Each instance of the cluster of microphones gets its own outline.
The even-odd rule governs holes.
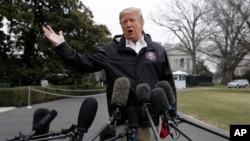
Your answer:
[[[168,81],[161,81],[157,83],[153,89],[146,83],[139,84],[136,89],[136,92],[138,101],[143,107],[146,113],[155,137],[157,141],[161,140],[160,139],[160,138],[164,138],[168,136],[169,134],[173,138],[175,138],[173,132],[172,126],[177,126],[177,122],[176,121],[178,117],[176,113],[175,105],[176,103],[176,99],[171,86]],[[160,115],[162,121],[160,135],[159,135],[157,130],[150,115],[150,110],[148,109],[152,109],[152,111]]]
[[[160,138],[164,138],[170,135],[173,139],[177,139],[180,134],[187,138],[188,140],[193,141],[184,133],[178,129],[177,125],[182,122],[185,122],[197,126],[199,126],[180,117],[176,114],[175,103],[176,105],[176,98],[173,93],[171,85],[166,81],[159,81],[156,85],[152,90],[148,84],[144,83],[137,85],[136,90],[137,101],[141,106],[144,110],[146,114],[151,127],[155,137],[156,141],[160,141]],[[77,125],[72,125],[67,129],[61,129],[59,132],[49,131],[49,125],[52,120],[57,116],[56,110],[49,111],[48,109],[42,108],[37,109],[34,113],[33,119],[32,132],[31,134],[25,135],[20,132],[19,135],[11,139],[7,139],[7,141],[45,141],[57,139],[62,139],[69,138],[70,141],[82,141],[83,139],[84,133],[86,133],[93,122],[95,118],[97,111],[98,107],[98,103],[96,99],[92,97],[87,97],[82,103],[79,113]],[[131,141],[136,141],[137,132],[138,124],[138,107],[129,107],[127,116],[128,122],[126,132],[117,134],[115,129],[116,129],[117,122],[121,119],[122,113],[121,114],[122,108],[126,105],[129,93],[130,87],[130,82],[128,78],[124,77],[121,77],[115,80],[111,102],[112,106],[114,110],[113,111],[107,123],[102,126],[98,131],[90,137],[87,141],[93,141],[99,136],[101,140],[106,141],[113,141],[121,138],[125,136]],[[157,131],[149,111],[153,111],[160,115],[162,121],[161,124],[161,129],[160,133]],[[214,132],[216,134],[223,137],[228,139],[229,138]],[[105,136],[105,132],[109,132],[107,137]],[[211,131],[202,127],[198,127],[206,130]]]
[[[7,141],[45,141],[59,139],[63,139],[68,138],[72,141],[82,141],[84,133],[86,133],[91,125],[95,117],[97,111],[98,105],[97,101],[96,99],[92,97],[87,97],[82,103],[78,117],[78,120],[77,125],[72,124],[68,129],[60,129],[62,130],[56,132],[52,131],[49,131],[51,121],[54,120],[57,115],[57,111],[53,109],[53,110],[49,111],[48,109],[44,108],[38,108],[34,113],[33,118],[32,133],[27,135],[25,135],[20,132],[19,135],[11,139],[7,139]]]

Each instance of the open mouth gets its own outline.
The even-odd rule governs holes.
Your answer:
[[[129,32],[127,33],[132,33],[134,31],[131,29],[127,31]]]

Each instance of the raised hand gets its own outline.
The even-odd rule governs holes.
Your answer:
[[[42,29],[44,33],[44,35],[52,44],[52,45],[56,47],[57,46],[64,42],[65,42],[64,35],[63,37],[63,32],[61,31],[59,31],[59,34],[56,34],[53,29],[49,26],[42,26]]]

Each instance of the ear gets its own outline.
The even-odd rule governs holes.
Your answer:
[[[142,21],[141,21],[141,28],[142,30],[144,26],[144,22]]]
[[[143,29],[144,25],[144,20],[141,20],[140,24],[141,22],[141,29]]]

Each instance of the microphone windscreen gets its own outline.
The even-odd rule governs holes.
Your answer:
[[[36,109],[36,110],[33,115],[33,117],[32,130],[35,130],[36,127],[34,126],[38,124],[40,120],[46,116],[49,112],[50,111],[46,108],[40,108]],[[43,126],[45,127],[39,130],[36,130],[36,134],[34,135],[39,135],[46,134],[48,133],[50,128],[49,124],[45,126]]]
[[[116,79],[114,83],[113,92],[111,102],[111,104],[117,104],[123,106],[125,106],[127,102],[128,97],[130,88],[130,82],[128,78],[124,77],[119,77],[121,78]]]
[[[50,110],[52,111],[48,112],[49,113],[45,115],[38,123],[33,126],[33,130],[37,132],[37,131],[42,130],[47,126],[48,126],[53,119],[57,116],[57,111],[55,110]]]
[[[150,101],[151,96],[150,92],[151,94],[151,89],[149,85],[150,84],[144,83],[137,85],[136,90],[137,99],[139,103],[146,103]]]
[[[78,117],[78,130],[81,130],[83,132],[87,132],[89,127],[90,127],[95,117],[97,111],[98,105],[97,101],[96,99],[92,97],[89,97],[85,99],[82,104],[80,108],[79,114]]]
[[[169,82],[165,80],[166,81],[159,81],[156,85],[156,87],[158,87],[162,88],[165,92],[167,96],[169,103],[169,104],[174,105],[176,101],[176,99],[173,92],[172,88]]]
[[[138,111],[136,107],[129,107],[128,110],[128,126],[131,128],[137,128],[138,126]]]
[[[151,105],[153,110],[157,113],[161,113],[163,111],[168,111],[169,107],[169,103],[166,95],[164,90],[161,88],[155,87],[157,88],[154,88],[151,92]]]

